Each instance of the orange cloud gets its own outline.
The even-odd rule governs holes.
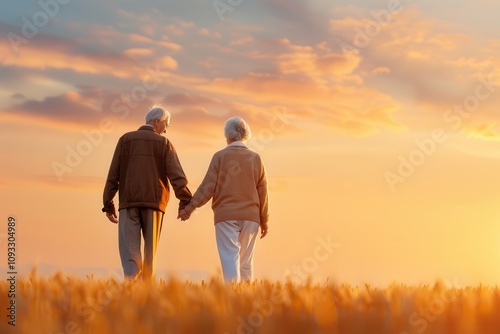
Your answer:
[[[154,52],[150,49],[140,48],[133,48],[126,50],[124,53],[129,56],[134,57],[149,56]]]
[[[304,103],[306,101],[320,101],[328,97],[329,88],[324,85],[315,85],[312,81],[305,79],[299,79],[287,78],[278,75],[251,73],[235,78],[216,78],[208,85],[199,87],[207,91],[229,95],[238,96],[242,98],[264,102],[280,101]]]
[[[253,42],[254,40],[253,36],[249,35],[247,35],[238,39],[234,40],[231,41],[231,45],[233,45],[234,46],[247,44]]]
[[[121,78],[131,78],[143,76],[144,68],[133,58],[135,58],[153,53],[148,50],[143,48],[134,48],[125,50],[123,53],[114,52],[106,53],[89,53],[83,54],[76,51],[78,45],[66,40],[44,40],[41,36],[23,45],[21,52],[14,54],[11,50],[11,45],[5,40],[0,41],[0,53],[5,54],[4,65],[9,66],[42,70],[51,69],[69,69],[76,72],[96,74],[106,73]],[[155,63],[160,64],[163,70],[172,70],[177,68],[177,62],[172,56],[163,56],[152,61]]]
[[[253,103],[279,103],[292,109],[309,108],[318,110],[314,117],[310,117],[309,120],[328,124],[333,129],[339,129],[355,134],[366,134],[379,131],[381,127],[393,130],[400,130],[405,127],[395,120],[393,114],[399,107],[391,97],[365,87],[336,85],[331,87],[306,80],[287,78],[282,76],[262,75],[252,73],[238,78],[217,78],[209,85],[202,88],[213,93],[237,96],[240,101],[253,101]]]
[[[386,67],[376,67],[370,72],[373,74],[387,74],[391,73],[391,72],[390,68]]]
[[[356,55],[348,60],[343,54],[333,54],[319,55],[311,50],[307,51],[284,54],[278,57],[278,67],[283,74],[302,74],[310,77],[319,79],[324,78],[339,81],[343,75],[350,74],[356,69],[361,61],[360,57]]]
[[[251,105],[260,108],[267,105],[280,104],[291,110],[316,110],[311,114],[301,114],[300,118],[325,124],[333,130],[354,134],[364,135],[379,131],[384,128],[395,132],[406,128],[395,119],[394,114],[400,106],[389,96],[364,86],[362,77],[355,73],[363,60],[360,55],[354,54],[347,58],[344,55],[332,52],[326,43],[319,43],[313,46],[305,45],[296,45],[286,38],[277,42],[274,50],[268,50],[268,54],[274,52],[279,53],[274,59],[278,71],[249,72],[237,77],[218,77],[206,84],[199,85],[198,89],[212,95],[216,95],[223,101],[236,96],[240,105]],[[264,56],[260,53],[258,59],[272,59],[271,54]],[[384,68],[379,70],[386,73],[390,70]],[[234,107],[235,111],[243,108]]]
[[[4,65],[43,70],[51,68],[58,69],[70,69],[77,72],[97,74],[100,73],[108,73],[121,78],[125,78],[130,77],[135,74],[131,69],[135,67],[131,59],[123,55],[117,54],[104,54],[84,55],[71,52],[69,45],[57,44],[49,47],[40,43],[32,41],[23,46],[22,51],[16,55],[11,52],[10,45],[4,41],[0,43],[0,53],[7,55],[4,59]]]
[[[401,13],[392,16],[390,24],[377,24],[377,32],[366,33],[368,25],[373,28],[376,22],[370,14],[351,6],[348,18],[330,20],[330,32],[339,38],[339,47],[348,46],[347,51],[354,55],[359,55],[363,58],[355,71],[364,79],[365,73],[379,74],[384,73],[382,80],[374,76],[370,77],[369,82],[385,86],[385,92],[400,100],[401,108],[423,114],[419,119],[411,119],[413,129],[421,129],[434,125],[437,119],[442,119],[447,110],[457,104],[461,104],[470,96],[474,97],[476,88],[482,81],[491,76],[495,77],[500,66],[497,55],[500,43],[490,40],[485,36],[476,36],[474,31],[466,31],[456,23],[432,18],[422,15],[416,6],[404,7]],[[497,92],[493,92],[487,99],[482,99],[475,117],[476,121],[487,122],[491,120],[490,110],[498,101]],[[484,127],[473,132],[480,138],[490,138],[496,136],[492,128]],[[463,119],[461,124],[466,124],[468,120]]]
[[[160,62],[161,68],[166,69],[172,70],[177,68],[178,66],[178,64],[176,60],[170,56],[165,56],[161,58]]]
[[[149,37],[141,35],[135,33],[133,34],[129,34],[128,37],[132,41],[136,43],[141,43],[148,47],[148,50],[154,51],[158,46],[162,46],[169,50],[174,51],[178,51],[182,50],[182,45],[172,42],[166,35],[162,35],[161,40],[155,40]]]
[[[200,35],[216,39],[221,39],[222,37],[221,33],[216,31],[211,31],[206,28],[202,28],[198,31]]]
[[[487,122],[489,123],[484,123],[468,124],[463,132],[467,134],[469,137],[481,139],[491,141],[500,141],[500,133],[497,126],[496,122]]]

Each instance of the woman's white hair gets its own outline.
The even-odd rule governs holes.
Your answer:
[[[163,121],[170,118],[170,116],[171,116],[169,111],[160,106],[153,106],[148,112],[145,117],[146,123],[159,119],[159,120]]]
[[[232,117],[226,121],[224,129],[224,133],[226,138],[230,140],[237,141],[245,141],[251,138],[251,131],[249,125],[240,117]]]

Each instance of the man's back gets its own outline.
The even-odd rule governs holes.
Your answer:
[[[154,277],[158,244],[162,227],[163,218],[169,197],[169,181],[179,201],[179,210],[183,209],[189,202],[192,196],[187,186],[187,180],[179,161],[175,150],[169,140],[161,136],[169,126],[171,113],[156,105],[145,116],[146,123],[136,131],[127,133],[120,138],[116,147],[110,167],[103,194],[103,211],[112,223],[118,223],[118,240],[120,256],[125,278],[136,279],[140,277],[149,280]],[[119,190],[119,219],[113,200]],[[141,237],[144,241],[144,257],[142,256]]]
[[[181,201],[181,206],[189,202],[191,195],[187,187],[187,181],[171,142],[164,137],[154,132],[152,127],[144,125],[137,130],[124,134],[120,139],[115,150],[108,177],[108,183],[105,190],[105,200],[110,200],[111,192],[115,193],[115,186],[119,186],[119,209],[134,207],[146,207],[165,211],[170,196],[169,187],[169,177],[177,196]],[[177,180],[181,181],[173,185]],[[106,190],[110,191],[109,195]]]
[[[120,208],[135,207],[151,207],[164,211],[169,198],[169,189],[165,164],[168,148],[168,142],[166,138],[153,132],[150,127],[141,127],[139,130],[125,134],[121,139],[120,172],[119,182],[120,186]]]

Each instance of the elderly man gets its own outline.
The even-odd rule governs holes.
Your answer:
[[[119,140],[113,156],[104,190],[103,199],[104,206],[103,211],[111,222],[118,223],[119,237],[119,251],[125,277],[134,280],[141,277],[147,280],[152,279],[155,271],[156,253],[162,226],[163,217],[169,198],[169,181],[179,201],[179,211],[183,209],[189,202],[192,196],[187,186],[187,180],[175,150],[171,142],[161,135],[169,127],[170,119],[170,112],[160,107],[154,107],[146,114],[146,123],[137,130],[124,134]],[[117,216],[113,198],[119,190],[119,221]],[[141,230],[144,241],[144,261],[141,252]]]
[[[205,177],[189,204],[180,212],[180,216],[183,220],[188,219],[195,208],[205,205],[212,197],[212,205],[216,234],[216,240],[225,281],[253,280],[253,255],[259,227],[261,228],[261,239],[268,234],[268,195],[266,174],[263,162],[258,154],[248,149],[245,143],[251,136],[250,127],[241,117],[234,117],[226,121],[224,132],[228,146],[214,154]]]

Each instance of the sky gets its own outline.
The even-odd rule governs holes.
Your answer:
[[[7,262],[8,217],[16,218],[17,265],[29,268],[35,265],[92,272],[93,268],[120,268],[116,227],[102,213],[102,191],[115,145],[122,134],[140,127],[150,106],[160,104],[172,112],[171,124],[166,136],[175,146],[193,192],[201,182],[213,154],[224,147],[223,124],[231,116],[241,116],[248,122],[254,135],[247,145],[263,157],[269,181],[270,207],[269,235],[257,243],[255,254],[255,278],[328,281],[332,282],[386,284],[397,282],[416,284],[440,279],[461,284],[500,284],[500,128],[498,110],[500,103],[500,43],[497,0],[461,1],[392,0],[376,1],[223,0],[143,1],[117,0],[32,0],[0,3],[0,221],[0,262],[4,270]],[[188,222],[176,220],[178,201],[173,194],[165,215],[157,262],[160,272],[180,276],[192,271],[210,276],[221,273],[210,205],[197,210]]]

